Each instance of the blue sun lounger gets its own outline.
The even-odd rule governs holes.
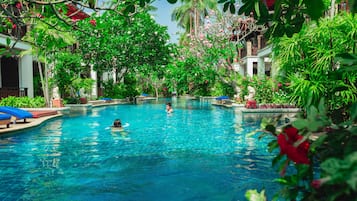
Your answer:
[[[8,106],[0,106],[0,112],[3,113],[8,114],[12,116],[16,117],[17,121],[18,120],[24,119],[24,122],[26,122],[26,118],[32,118],[33,116],[30,112],[21,109]]]
[[[220,96],[218,97],[214,98],[217,100],[227,100],[230,98],[227,96]]]
[[[6,125],[7,127],[8,129],[11,122],[11,115],[7,114],[0,114],[0,125]]]

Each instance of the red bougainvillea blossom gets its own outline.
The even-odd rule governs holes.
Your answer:
[[[280,154],[285,154],[291,160],[298,164],[310,164],[310,161],[308,157],[308,152],[310,144],[306,141],[302,142],[297,146],[293,145],[298,141],[302,140],[303,136],[299,135],[297,129],[291,126],[287,126],[283,131],[283,132],[279,134],[277,138],[280,149]]]
[[[92,24],[94,26],[96,26],[96,20],[93,19],[89,21],[91,25]]]
[[[17,9],[21,9],[22,8],[22,4],[19,2],[17,2],[15,6],[16,6]]]
[[[78,9],[75,5],[71,4],[68,4],[66,5],[68,9],[66,15],[70,17],[71,18],[73,22],[78,22],[76,21],[82,20],[89,17],[89,15],[82,11]]]

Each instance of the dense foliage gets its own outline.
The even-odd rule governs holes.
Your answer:
[[[103,72],[110,72],[109,76],[113,78],[114,85],[122,81],[126,82],[124,78],[140,76],[146,77],[154,75],[150,72],[156,72],[155,75],[162,79],[163,75],[164,67],[170,60],[170,54],[174,47],[168,43],[169,37],[167,33],[167,28],[159,25],[154,21],[147,11],[143,10],[142,12],[130,17],[125,17],[118,15],[114,12],[108,11],[99,16],[91,18],[92,19],[80,22],[80,26],[93,34],[88,35],[84,32],[77,32],[77,39],[81,42],[78,51],[83,57],[83,61],[87,67],[93,66],[93,70],[98,71],[99,81],[101,81],[100,77]],[[151,80],[142,80],[146,83],[135,82],[139,85],[151,84]],[[114,97],[123,96],[125,94],[114,94],[107,92]],[[96,23],[89,23],[87,21]]]
[[[3,106],[9,106],[19,108],[40,108],[45,106],[45,99],[42,97],[28,98],[30,97],[20,97],[8,96],[10,97],[2,98],[0,101],[0,105]]]
[[[286,37],[276,39],[274,46],[274,56],[275,62],[279,64],[279,68],[282,82],[289,82],[290,85],[287,90],[291,102],[295,102],[298,106],[303,107],[311,103],[317,107],[320,99],[324,97],[329,110],[330,111],[348,107],[352,102],[357,102],[357,71],[341,63],[341,59],[338,59],[338,55],[345,53],[356,54],[357,26],[357,17],[350,14],[345,13],[332,18],[321,19],[319,25],[311,24],[304,27],[302,31],[290,38]]]
[[[263,128],[269,130],[277,139],[272,141],[269,145],[269,150],[272,152],[276,149],[280,150],[277,155],[272,164],[281,173],[281,177],[275,180],[284,187],[275,195],[275,198],[283,198],[286,200],[298,200],[309,201],[322,200],[335,201],[354,200],[357,195],[357,182],[356,177],[357,157],[356,153],[357,141],[357,129],[356,125],[357,119],[357,103],[349,108],[349,117],[346,121],[336,124],[328,117],[324,102],[325,101],[321,101],[318,107],[311,105],[307,107],[306,114],[295,121],[290,125],[284,125],[280,132],[278,121],[273,124],[269,121],[262,124]]]

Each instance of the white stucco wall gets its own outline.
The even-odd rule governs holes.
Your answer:
[[[28,97],[32,98],[34,97],[33,80],[33,59],[32,55],[26,55],[22,57],[21,57],[19,61],[19,87],[22,88],[27,88]]]
[[[33,80],[33,56],[31,55],[26,55],[19,59],[19,65],[18,63],[19,71],[19,87],[22,88],[27,88],[28,90],[28,96],[30,97],[34,97]],[[17,41],[15,45],[15,40],[12,39],[10,45],[11,46],[16,49],[21,50],[27,50],[31,49],[31,45],[28,44],[21,41]],[[10,37],[5,35],[1,34],[0,35],[0,45],[8,46],[7,45],[7,38],[9,38]]]
[[[252,77],[254,75],[253,72],[253,64],[254,62],[258,62],[258,57],[254,56],[250,57],[247,57],[246,66],[246,76]]]
[[[94,82],[92,87],[91,98],[98,98],[98,94],[97,91],[98,93],[97,84],[97,72],[93,70],[93,65],[91,65],[91,70],[90,74],[91,78],[92,79],[96,81]]]

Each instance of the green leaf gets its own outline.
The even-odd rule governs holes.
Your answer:
[[[128,5],[125,9],[125,13],[128,13],[126,14],[130,13],[134,13],[135,11],[135,6],[132,4]]]
[[[351,188],[355,191],[357,190],[357,170],[355,170],[350,174],[352,175],[348,178],[346,182],[348,183]]]
[[[254,9],[254,2],[256,1],[247,1],[249,2],[244,2],[243,6],[239,9],[238,14],[241,15],[244,13],[247,15],[248,14]]]
[[[93,9],[94,7],[95,9],[96,4],[96,0],[88,0],[89,7]]]
[[[174,4],[178,1],[176,0],[167,0],[169,3]]]
[[[265,128],[265,130],[273,134],[274,136],[276,133],[275,134],[276,130],[276,129],[274,125],[267,125]]]
[[[318,121],[311,121],[308,125],[307,127],[309,131],[314,132],[318,131],[320,127],[321,128],[323,125],[323,123]]]
[[[324,135],[320,135],[316,140],[314,140],[310,147],[310,150],[313,152],[324,143],[328,136],[326,135],[328,134],[322,134]]]
[[[318,115],[318,111],[316,107],[315,106],[311,106],[309,107],[307,112],[309,113],[307,114],[309,119],[316,119],[317,113]]]
[[[337,72],[356,72],[357,70],[357,62],[356,64],[349,66],[344,66],[338,69]]]
[[[234,14],[236,11],[235,5],[233,4],[234,3],[230,4],[230,13]]]
[[[229,0],[219,0],[218,3],[220,4],[225,2]]]
[[[336,59],[338,62],[339,60],[341,64],[346,65],[350,65],[357,64],[357,55],[352,54],[348,53],[343,53],[336,55]]]
[[[322,97],[319,103],[318,108],[318,109],[320,113],[324,114],[326,109],[325,104],[325,99],[323,98]]]
[[[272,166],[275,167],[280,160],[281,162],[281,160],[283,157],[283,155],[279,154],[272,160]]]
[[[226,2],[224,5],[223,10],[225,13],[227,11],[229,6],[230,6],[230,2]]]
[[[10,46],[11,42],[11,41],[10,37],[7,37],[6,40],[6,45],[9,46]]]
[[[265,190],[263,190],[259,193],[258,194],[257,190],[253,189],[255,190],[247,190],[245,194],[245,197],[250,201],[266,201]]]
[[[350,114],[352,119],[353,120],[357,120],[357,103],[354,103],[351,108]]]
[[[351,12],[352,13],[356,13],[357,9],[357,0],[350,0],[348,1]]]
[[[255,8],[256,14],[259,18],[260,16],[260,8],[259,7],[260,1],[256,1],[255,4]]]
[[[281,184],[288,184],[289,183],[286,179],[282,178],[276,178],[278,179],[274,179],[273,181],[278,183]]]
[[[308,127],[309,122],[305,119],[298,119],[293,122],[292,123],[293,126],[299,130],[304,128]]]
[[[328,159],[322,163],[321,162],[321,167],[324,171],[330,175],[339,174],[339,173],[338,169],[339,170],[341,166],[340,161],[339,159],[331,158]]]
[[[146,4],[146,0],[140,0],[139,5],[141,6],[139,7],[144,7]]]
[[[307,9],[306,8],[307,13],[311,18],[313,20],[317,20],[323,15],[325,8],[324,9],[324,4],[323,0],[304,0],[304,3]]]

